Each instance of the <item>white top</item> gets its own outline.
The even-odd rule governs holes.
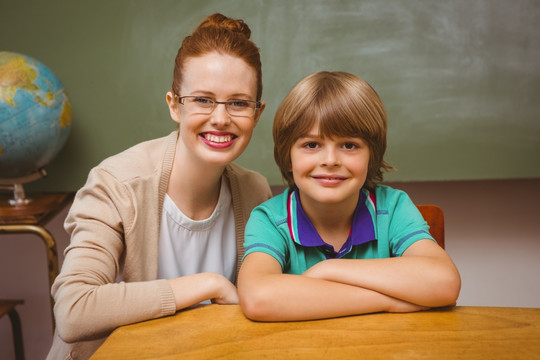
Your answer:
[[[158,266],[158,278],[169,279],[204,272],[220,273],[234,283],[236,275],[236,249],[235,226],[231,194],[227,182],[223,178],[221,186],[218,202],[214,211],[208,219],[197,221],[190,219],[181,212],[171,198],[166,193],[164,201],[159,241]]]

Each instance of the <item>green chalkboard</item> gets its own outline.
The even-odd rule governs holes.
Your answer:
[[[389,146],[386,159],[398,169],[387,175],[385,180],[404,181],[515,178],[540,178],[540,2],[536,0],[249,0],[241,1],[205,0],[184,1],[174,0],[11,1],[0,0],[0,50],[19,52],[35,58],[49,66],[64,83],[73,106],[73,127],[68,143],[56,159],[47,167],[48,177],[27,186],[36,190],[77,190],[84,182],[89,170],[103,159],[141,141],[165,135],[175,127],[168,114],[164,96],[170,87],[174,57],[182,39],[208,14],[218,12],[244,19],[252,29],[252,36],[262,51],[265,110],[250,145],[238,162],[267,176],[271,184],[283,183],[273,159],[271,128],[274,113],[281,100],[294,84],[307,74],[321,70],[343,70],[359,75],[372,84],[385,102],[389,118]]]

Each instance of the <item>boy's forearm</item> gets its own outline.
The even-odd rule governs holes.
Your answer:
[[[363,260],[337,259],[324,261],[307,270],[303,275],[310,277],[346,284],[372,290],[383,294],[417,304],[432,307],[454,304],[459,293],[460,284],[459,275],[450,261],[443,258],[437,258],[422,256],[406,256],[408,257]]]
[[[248,279],[242,279],[239,285],[240,304],[247,317],[259,321],[287,321],[308,320],[386,311],[407,312],[417,311],[427,309],[371,290],[355,286],[298,275],[272,274]]]

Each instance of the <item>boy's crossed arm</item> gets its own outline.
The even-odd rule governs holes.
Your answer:
[[[353,259],[332,259],[321,262],[308,269],[304,274],[305,276],[337,282],[369,289],[400,299],[416,304],[429,307],[439,307],[454,304],[459,294],[461,283],[459,273],[447,253],[431,240],[425,239],[412,244],[401,257],[357,260]]]
[[[316,319],[385,311],[390,312],[409,312],[425,310],[431,307],[454,304],[459,294],[460,284],[459,274],[445,251],[429,239],[412,244],[400,258],[358,260],[336,259],[321,262],[309,269],[302,275],[283,274],[280,263],[270,255],[258,252],[247,255],[240,271],[238,285],[240,305],[248,318],[261,321],[287,321]]]

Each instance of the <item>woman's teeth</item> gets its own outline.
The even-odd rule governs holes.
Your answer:
[[[211,134],[204,134],[205,139],[212,142],[221,143],[229,142],[232,140],[232,136],[230,135],[223,136],[219,136]]]

